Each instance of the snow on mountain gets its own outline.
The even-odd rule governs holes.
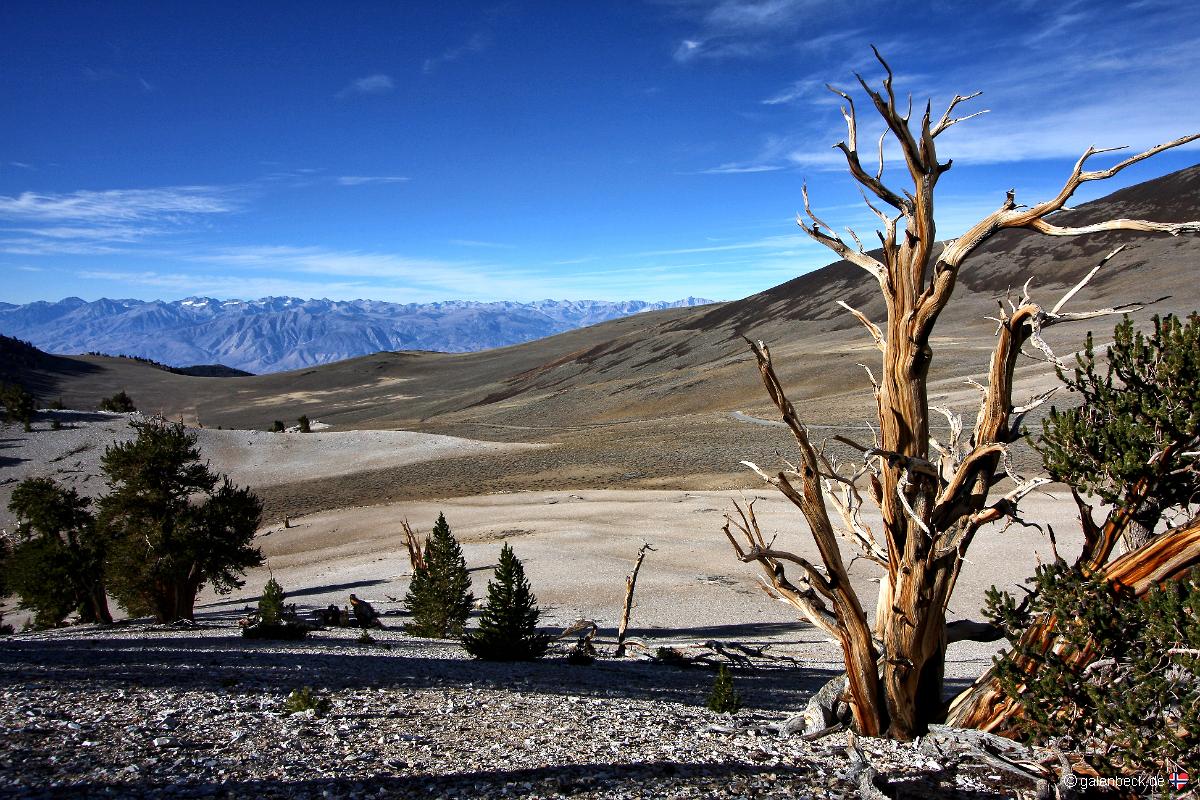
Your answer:
[[[704,305],[714,301],[690,297],[672,302],[543,300],[529,303],[457,301],[401,304],[368,300],[338,301],[284,297],[224,301],[205,297],[191,297],[173,302],[101,299],[90,303],[73,296],[57,302],[39,301],[21,305],[0,303],[0,333],[26,340],[47,352],[63,354],[94,352],[140,356],[174,366],[217,363],[257,373],[296,369],[386,350],[429,350],[467,352],[517,344],[628,315],[667,308]]]

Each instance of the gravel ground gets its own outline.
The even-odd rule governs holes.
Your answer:
[[[472,661],[454,643],[415,639],[394,630],[376,631],[374,645],[359,645],[354,630],[317,631],[304,643],[247,642],[226,619],[184,631],[133,623],[108,629],[85,627],[12,637],[0,644],[0,796],[25,798],[142,797],[297,798],[352,797],[578,797],[582,798],[701,797],[841,797],[852,789],[853,768],[844,733],[809,743],[797,736],[782,737],[767,727],[786,718],[830,674],[790,666],[738,671],[734,678],[747,706],[735,716],[716,714],[702,707],[712,672],[602,657],[590,666],[570,666],[559,652],[536,664],[502,665]],[[968,761],[939,763],[912,744],[859,739],[870,764],[888,777],[893,797],[1028,797],[1031,789]],[[309,685],[332,703],[328,715],[287,714],[283,705],[290,690]]]

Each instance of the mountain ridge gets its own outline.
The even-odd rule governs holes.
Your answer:
[[[523,343],[617,318],[650,311],[706,305],[714,301],[693,297],[672,301],[537,300],[532,302],[455,300],[404,304],[365,299],[337,300],[270,296],[253,300],[223,300],[199,295],[172,301],[101,298],[92,302],[76,297],[19,304],[0,303],[0,333],[28,340],[47,353],[113,352],[148,359],[174,367],[202,364],[219,364],[246,372],[269,373],[309,367],[383,351],[412,350],[470,352]]]

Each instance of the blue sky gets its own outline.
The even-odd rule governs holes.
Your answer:
[[[448,300],[740,298],[833,260],[794,225],[806,179],[815,208],[828,222],[867,234],[875,227],[834,149],[845,127],[826,80],[851,90],[854,71],[879,79],[868,44],[877,44],[896,70],[898,88],[941,109],[955,93],[984,92],[967,110],[991,110],[940,137],[940,154],[956,162],[940,183],[939,237],[950,238],[1000,202],[1010,186],[1028,203],[1054,192],[1079,153],[1090,145],[1143,147],[1200,130],[1200,6],[1183,2],[832,3],[815,0],[734,0],[286,3],[10,2],[0,5],[0,109],[0,269],[5,277],[0,300],[22,302],[68,296],[142,298],[300,296],[416,302]],[[1082,200],[1198,162],[1200,150],[1161,155],[1078,197]],[[863,142],[879,127],[863,112]]]

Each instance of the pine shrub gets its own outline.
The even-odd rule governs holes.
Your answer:
[[[131,397],[123,389],[110,397],[102,399],[100,403],[100,410],[110,412],[127,413],[137,411],[136,407]]]
[[[717,713],[736,713],[741,707],[741,699],[734,687],[732,675],[727,667],[723,664],[720,665],[711,690],[706,699],[706,707]]]
[[[1137,332],[1128,316],[1116,327],[1105,358],[1098,363],[1090,331],[1071,378],[1058,371],[1068,390],[1080,396],[1083,404],[1065,410],[1051,409],[1036,444],[1049,475],[1090,496],[1097,496],[1109,504],[1124,505],[1140,481],[1151,481],[1148,499],[1137,502],[1126,542],[1130,548],[1138,547],[1151,537],[1161,517],[1171,509],[1182,510],[1186,519],[1198,500],[1198,483],[1189,446],[1178,446],[1200,438],[1200,316],[1194,313],[1184,321],[1172,315],[1153,318],[1153,330],[1148,334]]]
[[[482,613],[478,630],[464,635],[463,646],[473,657],[493,661],[531,661],[541,657],[549,646],[550,637],[537,632],[536,625],[541,614],[521,563],[506,542],[502,549],[494,578],[488,584],[487,603]]]
[[[271,427],[270,432],[282,432],[286,429],[282,420],[274,420]]]
[[[21,423],[27,433],[32,430],[32,420],[36,410],[36,399],[22,387],[18,385],[0,384],[0,404],[4,407],[6,418],[9,422]]]
[[[1100,577],[1086,577],[1062,562],[1040,567],[1031,582],[1035,591],[1024,608],[1006,593],[989,590],[986,613],[1004,629],[1013,649],[997,660],[996,676],[1004,691],[1019,702],[1023,711],[1018,723],[1029,741],[1082,751],[1092,766],[1104,775],[1163,770],[1200,762],[1200,657],[1200,571],[1151,590],[1143,599],[1135,598],[1127,587],[1115,586]],[[1023,633],[1039,614],[1053,615],[1055,644],[1046,652],[1020,641]]]
[[[431,535],[426,541],[424,548],[424,569],[415,569],[405,603],[413,619],[405,627],[406,632],[418,636],[432,638],[444,638],[461,635],[468,615],[475,601],[464,557],[460,546],[453,536],[444,516],[440,513]]]
[[[248,488],[239,488],[201,462],[196,434],[179,425],[156,420],[132,421],[136,439],[108,446],[100,464],[112,490],[98,500],[98,525],[104,533],[108,548],[106,572],[110,592],[132,616],[153,613],[161,623],[193,618],[196,594],[207,584],[222,595],[242,586],[245,569],[263,563],[260,551],[254,545],[254,535],[261,517],[262,503]]]
[[[299,433],[311,433],[310,421],[307,415],[303,415],[298,418]]]
[[[265,585],[258,604],[259,616],[262,623],[272,625],[279,624],[283,613],[283,602],[285,595],[279,583],[272,576]]]
[[[18,595],[20,607],[34,612],[33,626],[40,628],[57,626],[72,612],[78,612],[84,622],[111,622],[105,591],[103,566],[107,542],[97,533],[89,499],[80,496],[75,489],[63,487],[50,478],[27,478],[14,489],[8,508],[17,519],[14,543],[6,560],[5,575],[8,588]]]
[[[284,708],[285,712],[289,714],[303,713],[311,711],[318,717],[324,717],[331,709],[331,703],[327,698],[319,696],[310,686],[304,686],[291,692],[285,701]]]

